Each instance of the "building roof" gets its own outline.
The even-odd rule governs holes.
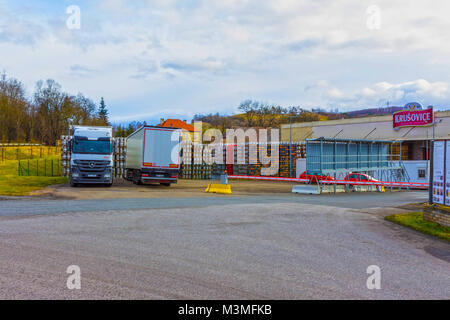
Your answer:
[[[163,127],[171,127],[183,129],[190,132],[194,132],[195,131],[194,126],[193,126],[189,124],[184,121],[177,119],[168,119],[163,122],[159,124],[158,125],[158,126]]]
[[[334,120],[318,121],[308,122],[292,123],[292,128],[297,127],[307,127],[328,126],[333,125],[356,124],[364,123],[387,122],[392,122],[393,115],[374,116],[343,119]],[[450,111],[435,111],[435,118],[443,118],[450,117]],[[285,124],[281,125],[282,129],[290,127],[290,124]]]
[[[291,131],[289,125],[282,125],[281,129],[282,137],[282,141],[289,141],[291,134],[293,141],[302,141],[308,138],[316,139],[321,137],[351,139],[395,140],[399,141],[416,140],[428,140],[433,138],[433,136],[437,139],[450,139],[450,111],[435,111],[435,124],[433,130],[433,126],[417,127],[405,127],[395,130],[392,125],[392,115],[373,117],[368,117],[348,119],[300,123],[293,123]]]

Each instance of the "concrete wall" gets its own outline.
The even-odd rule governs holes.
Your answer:
[[[426,208],[424,211],[424,220],[435,222],[441,225],[445,226],[450,227],[450,213],[442,210],[434,209],[430,208]]]
[[[296,161],[296,178],[300,178],[299,177],[304,171],[306,171],[306,158],[298,158]]]
[[[430,168],[429,161],[421,160],[414,160],[408,161],[410,160],[406,161],[402,161],[402,164],[406,171],[410,179],[409,182],[422,183],[428,183],[429,181],[429,174]],[[425,178],[423,178],[419,177],[419,169],[424,170],[425,170]],[[393,162],[393,166],[397,166],[399,165],[398,161],[394,161],[396,162]]]
[[[426,150],[426,145],[425,141],[417,141],[410,144],[410,156],[412,159],[421,160],[428,160],[426,159],[426,155],[425,148]],[[428,147],[429,149],[431,144],[429,142]]]

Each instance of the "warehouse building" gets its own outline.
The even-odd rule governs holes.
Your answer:
[[[424,182],[428,180],[429,174],[430,142],[433,139],[450,139],[450,111],[436,111],[434,114],[434,125],[424,126],[409,126],[398,128],[394,128],[393,123],[393,115],[377,116],[325,121],[286,124],[281,126],[281,141],[288,142],[301,142],[307,139],[314,139],[323,137],[328,138],[378,140],[384,140],[397,141],[398,143],[392,153],[393,154],[401,155],[401,161],[407,171],[411,181],[420,182]],[[392,160],[400,160],[398,156]]]
[[[322,137],[331,138],[354,139],[383,140],[402,141],[402,160],[425,160],[429,159],[429,153],[427,150],[428,142],[433,139],[450,139],[450,111],[437,111],[435,114],[435,122],[434,126],[424,126],[406,127],[395,129],[393,127],[393,115],[324,121],[297,123],[282,125],[281,130],[281,140],[285,142],[299,142]]]

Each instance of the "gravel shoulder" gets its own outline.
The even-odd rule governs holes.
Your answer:
[[[106,199],[129,198],[173,198],[196,197],[205,197],[210,196],[204,192],[208,184],[215,181],[207,180],[179,180],[177,184],[173,184],[169,187],[162,186],[158,184],[136,185],[131,182],[121,179],[117,179],[111,188],[106,188],[99,186],[92,186],[86,185],[76,188],[72,188],[67,184],[48,187],[33,193],[33,196],[38,197],[61,199]],[[258,182],[248,181],[231,181],[233,195],[283,194],[290,193],[292,188],[292,183],[259,181]]]

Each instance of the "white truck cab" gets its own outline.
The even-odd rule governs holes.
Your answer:
[[[114,168],[113,152],[114,148],[112,134],[112,127],[101,127],[81,126],[75,125],[71,127],[71,133],[72,137],[69,144],[71,153],[70,185],[74,187],[80,184],[102,184],[108,187],[112,185]]]

